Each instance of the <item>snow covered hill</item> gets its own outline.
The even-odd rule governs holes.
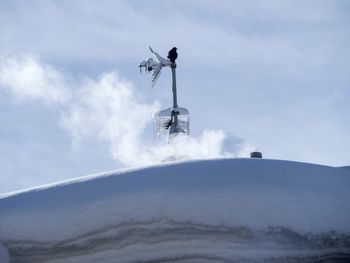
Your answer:
[[[0,196],[0,262],[7,262],[9,253],[12,262],[197,262],[321,262],[350,262],[350,169],[286,161],[258,159],[216,159],[169,163],[136,169],[128,169],[84,177],[69,181]]]

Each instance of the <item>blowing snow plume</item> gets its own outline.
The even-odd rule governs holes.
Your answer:
[[[156,101],[151,103],[143,102],[137,95],[133,84],[121,78],[116,72],[104,73],[96,80],[88,78],[74,81],[74,87],[65,75],[32,55],[27,55],[22,57],[14,57],[3,59],[0,63],[0,87],[10,92],[14,98],[21,101],[30,100],[39,100],[48,106],[54,102],[60,106],[61,117],[59,121],[61,127],[70,134],[77,145],[84,140],[98,140],[108,143],[112,158],[127,166],[134,165],[143,165],[156,163],[170,156],[185,156],[189,158],[202,158],[233,157],[250,151],[251,147],[247,146],[243,141],[233,136],[229,136],[221,130],[204,130],[201,136],[195,138],[179,136],[172,144],[162,141],[155,144],[146,141],[143,135],[147,132],[146,129],[152,120],[152,114],[160,108],[160,103]]]

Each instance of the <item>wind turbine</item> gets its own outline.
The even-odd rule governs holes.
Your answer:
[[[170,67],[172,74],[172,85],[173,103],[172,107],[153,113],[154,123],[154,131],[157,136],[160,136],[164,131],[169,130],[169,140],[173,137],[180,134],[189,135],[190,131],[190,124],[189,111],[185,108],[179,107],[177,103],[176,71],[177,66],[175,62],[177,56],[176,47],[169,51],[168,60],[162,57],[149,46],[151,52],[154,54],[155,59],[149,58],[143,61],[139,65],[140,71],[141,73],[143,68],[145,72],[152,74],[152,88],[153,88],[161,73],[162,67]]]

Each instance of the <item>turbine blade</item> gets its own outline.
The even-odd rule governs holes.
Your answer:
[[[153,53],[156,57],[159,62],[164,66],[170,66],[172,64],[171,61],[160,56],[157,52],[153,52]]]
[[[162,57],[149,46],[150,50],[155,56],[159,63],[163,64],[163,66],[170,66],[172,64],[171,61]]]
[[[154,70],[153,69],[152,78],[152,88],[153,88],[160,75],[162,67],[162,65],[160,62]]]

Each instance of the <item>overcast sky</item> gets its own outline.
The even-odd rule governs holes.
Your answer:
[[[191,1],[116,1],[42,0],[32,1],[0,0],[0,193],[108,170],[151,163],[170,152],[168,148],[152,137],[152,112],[171,106],[171,74],[166,69],[152,90],[149,76],[140,75],[137,66],[143,59],[151,56],[148,45],[164,56],[175,45],[178,49],[177,69],[179,104],[190,110],[192,141],[177,146],[186,149],[185,154],[199,158],[230,156],[247,157],[251,150],[261,150],[265,158],[294,160],[335,166],[350,165],[350,102],[350,1],[313,0]]]

